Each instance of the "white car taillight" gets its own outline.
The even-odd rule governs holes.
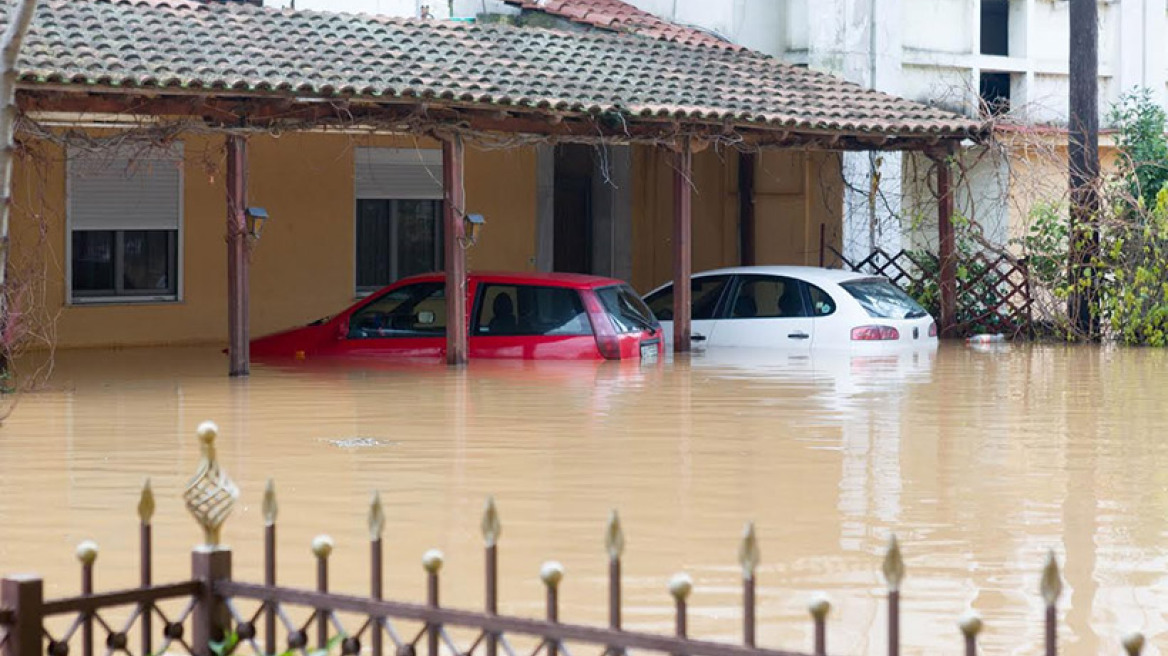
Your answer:
[[[851,337],[852,341],[891,341],[900,339],[899,331],[895,327],[872,325],[853,328],[851,332]]]

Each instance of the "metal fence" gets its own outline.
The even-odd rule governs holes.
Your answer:
[[[1033,303],[1029,272],[1025,262],[1002,254],[978,252],[961,256],[958,279],[955,336],[968,336],[981,333],[997,333],[1013,338],[1029,336],[1032,330],[1032,313]],[[886,277],[922,303],[935,316],[940,316],[938,274],[940,267],[938,257],[932,253],[903,250],[893,253],[878,248],[862,259],[853,262],[831,247],[833,254],[842,266],[852,271]]]
[[[240,582],[232,578],[232,552],[219,545],[219,533],[240,492],[216,461],[214,442],[218,429],[209,422],[198,427],[203,457],[183,496],[187,506],[204,531],[204,544],[193,551],[190,580],[158,586],[153,582],[152,520],[155,504],[148,480],[143,489],[138,509],[140,521],[140,582],[133,589],[98,593],[93,589],[98,547],[88,540],[76,548],[81,570],[81,595],[62,599],[44,600],[43,580],[33,575],[4,578],[0,592],[0,646],[3,656],[92,656],[182,654],[193,656],[269,655],[294,656],[360,656],[520,656],[511,638],[536,644],[529,656],[569,656],[576,646],[589,646],[605,656],[626,656],[631,649],[677,656],[798,656],[794,653],[756,645],[755,579],[761,556],[753,526],[747,525],[739,550],[743,601],[742,645],[692,639],[687,629],[687,606],[694,584],[686,574],[678,574],[667,585],[675,607],[675,633],[671,637],[622,629],[621,563],[625,539],[615,511],[606,528],[609,600],[607,628],[559,622],[559,587],[564,569],[555,561],[544,564],[540,575],[546,590],[546,616],[539,619],[498,615],[498,545],[502,527],[495,504],[488,500],[483,517],[485,600],[483,611],[457,610],[440,605],[441,553],[433,549],[423,556],[427,595],[424,605],[383,599],[383,535],[386,520],[380,500],[375,494],[368,512],[370,571],[370,595],[361,597],[329,592],[330,538],[322,535],[313,541],[318,583],[311,591],[277,585],[277,501],[270,481],[264,496],[264,582]],[[894,536],[881,565],[888,588],[888,655],[900,654],[900,588],[906,569]],[[1052,552],[1043,571],[1041,590],[1045,603],[1046,654],[1057,654],[1057,603],[1063,584]],[[808,606],[814,636],[811,654],[826,655],[829,600],[820,596]],[[967,655],[975,655],[982,620],[970,615],[959,622]],[[1134,634],[1123,641],[1128,654],[1140,654],[1144,637]],[[461,644],[451,635],[454,628],[474,636]],[[119,610],[129,614],[120,624],[109,620]],[[176,604],[168,613],[165,602]]]

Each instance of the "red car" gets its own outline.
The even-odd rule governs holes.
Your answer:
[[[572,274],[504,273],[471,273],[468,278],[469,358],[496,358],[581,360],[657,359],[663,351],[664,340],[659,322],[629,285],[617,279]],[[444,275],[437,273],[406,278],[376,292],[335,317],[319,320],[307,326],[252,340],[251,353],[254,359],[296,358],[301,359],[330,356],[442,359],[446,353],[446,308]]]

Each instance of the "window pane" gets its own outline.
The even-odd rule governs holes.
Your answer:
[[[836,310],[836,303],[829,294],[817,286],[808,284],[807,286],[809,291],[812,305],[812,315],[818,317],[832,315]]]
[[[173,231],[162,230],[150,231],[125,231],[121,233],[123,242],[122,259],[122,282],[123,290],[128,293],[174,294],[176,290],[174,277]]]
[[[348,338],[355,339],[402,337],[429,337],[445,335],[446,321],[444,283],[428,282],[410,285],[385,294],[356,312],[350,319]]]
[[[728,276],[708,276],[691,280],[691,295],[692,303],[691,318],[695,320],[713,319],[719,299],[728,280]],[[673,293],[672,286],[668,286],[647,298],[647,303],[656,318],[660,320],[673,320]]]
[[[380,200],[357,200],[357,216],[356,259],[357,263],[356,282],[358,290],[373,290],[392,283],[390,248],[391,240],[390,201]]]
[[[877,279],[844,282],[840,285],[858,301],[871,317],[893,319],[916,318],[928,316],[927,312],[913,299],[889,281]]]
[[[397,211],[397,274],[399,278],[435,271],[440,268],[437,258],[438,245],[437,230],[440,222],[441,206],[440,201],[428,200],[395,200]]]
[[[591,335],[591,326],[577,290],[568,288],[501,285],[486,285],[481,293],[478,313],[474,329],[474,334],[491,336],[512,335]]]
[[[770,318],[803,317],[807,316],[798,282],[788,278],[752,276],[743,278],[739,286],[731,311],[731,318]]]
[[[596,293],[610,316],[618,332],[622,333],[639,332],[647,330],[655,330],[658,326],[657,320],[641,300],[627,285],[622,285],[597,289]]]
[[[72,238],[72,289],[76,295],[93,295],[96,293],[115,294],[114,242],[115,231],[73,231]]]

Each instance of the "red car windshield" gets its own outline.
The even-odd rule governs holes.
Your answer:
[[[639,332],[647,330],[656,332],[659,328],[659,323],[650,310],[636,293],[625,284],[596,289],[596,293],[612,320],[616,329],[620,333],[626,333]]]

